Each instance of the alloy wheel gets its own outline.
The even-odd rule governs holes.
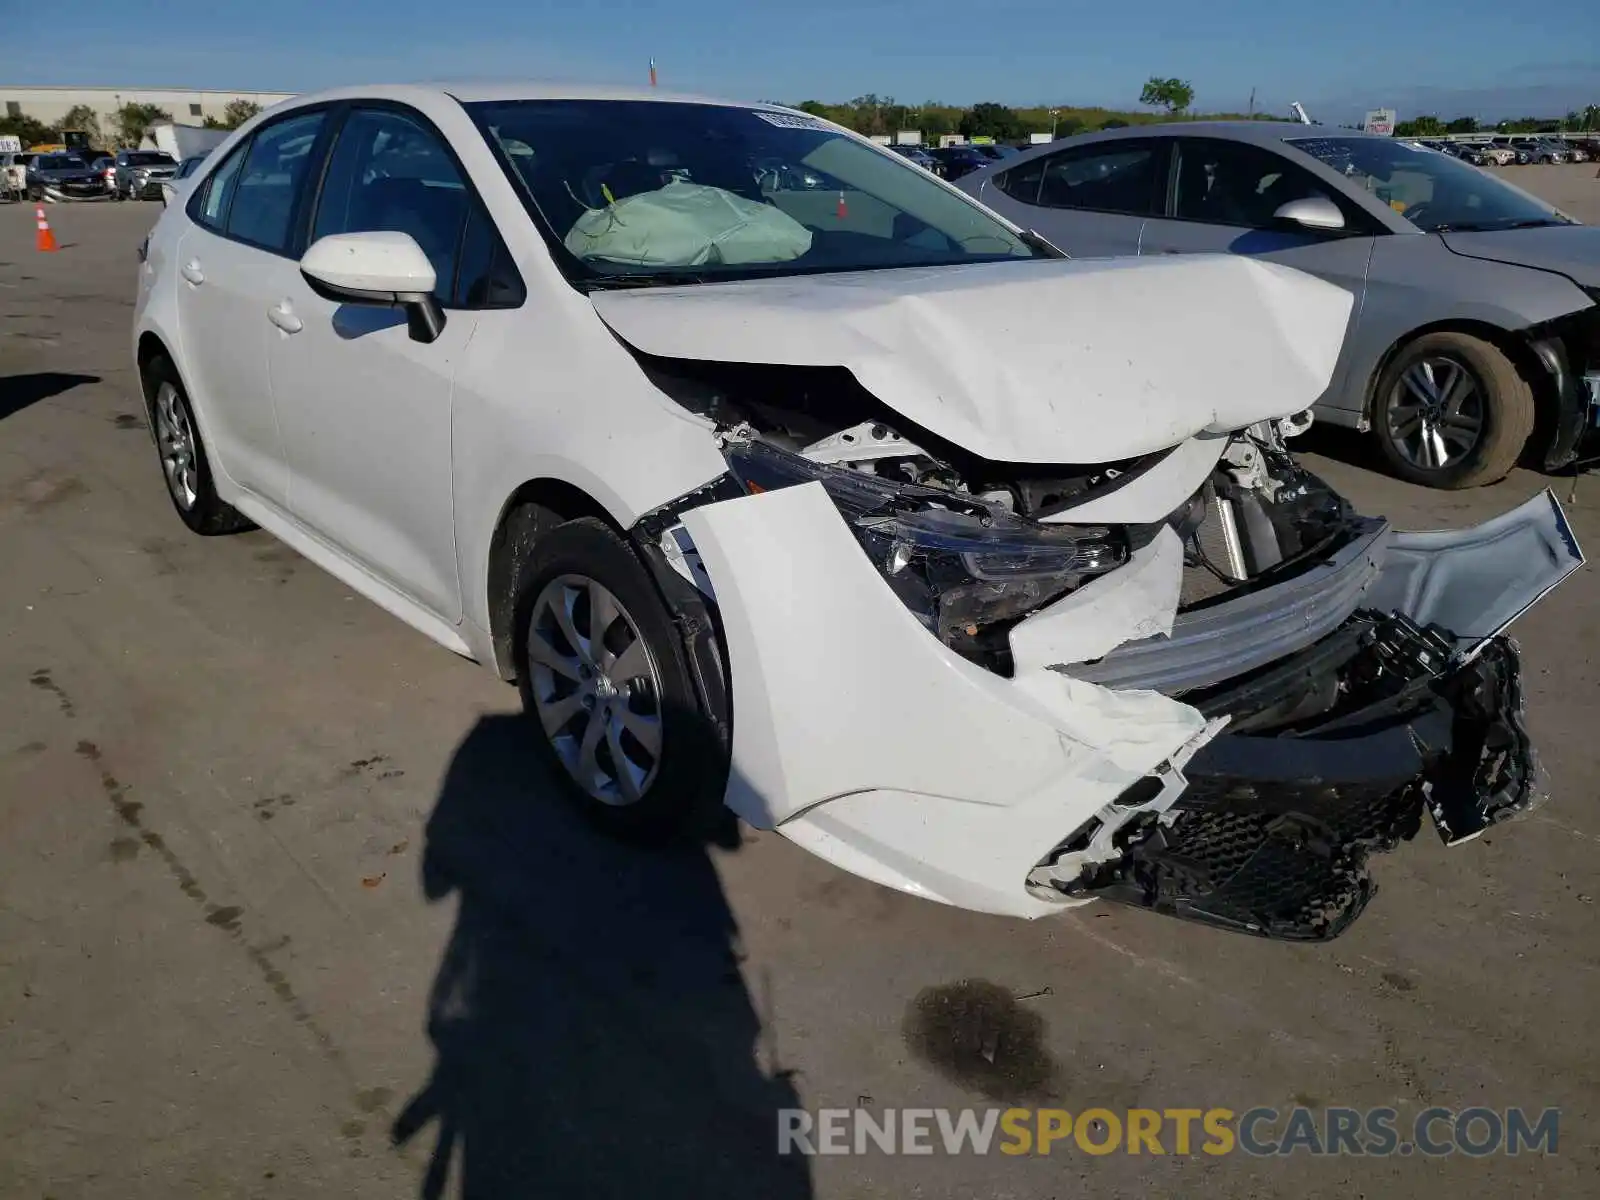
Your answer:
[[[199,497],[199,487],[196,439],[186,404],[174,385],[164,381],[158,389],[154,405],[154,415],[157,444],[164,473],[169,490],[176,503],[185,511],[192,509]]]
[[[1484,429],[1484,394],[1474,374],[1459,360],[1444,355],[1429,355],[1410,365],[1394,384],[1387,411],[1387,432],[1394,446],[1406,461],[1423,470],[1439,470],[1460,462],[1477,447]]]
[[[527,648],[534,703],[543,731],[566,770],[592,799],[618,808],[638,803],[647,793],[659,770],[662,746],[662,683],[658,666],[633,617],[609,589],[587,576],[566,573],[546,583],[533,604]]]

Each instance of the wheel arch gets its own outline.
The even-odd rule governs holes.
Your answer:
[[[142,380],[145,370],[156,357],[166,357],[170,363],[173,359],[172,353],[161,336],[152,330],[145,330],[138,338],[136,350],[136,364]]]
[[[559,478],[545,477],[525,481],[510,494],[501,506],[488,547],[486,574],[486,602],[494,670],[506,681],[514,681],[518,674],[514,651],[514,620],[515,584],[541,530],[541,520],[547,517],[563,522],[584,517],[595,517],[622,535],[626,531],[601,502],[580,487]]]
[[[1370,422],[1374,419],[1378,382],[1396,356],[1418,339],[1436,333],[1459,333],[1478,338],[1494,346],[1505,354],[1532,390],[1539,422],[1529,440],[1536,444],[1557,401],[1555,381],[1543,366],[1525,331],[1507,329],[1491,322],[1470,318],[1450,318],[1413,328],[1393,341],[1375,361],[1365,380],[1362,407],[1363,421]]]
[[[136,367],[139,379],[140,397],[144,408],[148,426],[154,436],[154,402],[153,389],[148,376],[148,369],[151,363],[158,358],[165,358],[175,373],[178,367],[173,352],[159,333],[147,329],[139,335],[136,347]]]

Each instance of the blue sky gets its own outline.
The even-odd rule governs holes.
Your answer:
[[[1259,106],[1281,112],[1295,99],[1330,123],[1386,103],[1404,116],[1427,112],[1495,117],[1561,111],[1600,101],[1600,0],[1543,0],[1531,10],[1502,0],[1349,0],[1331,5],[1290,0],[1142,0],[1138,4],[931,0],[809,0],[781,5],[755,0],[600,0],[582,4],[519,0],[168,0],[157,7],[99,0],[6,0],[4,82],[302,90],[338,84],[421,79],[526,77],[642,83],[654,55],[665,87],[748,98],[840,100],[871,91],[909,101],[1135,105],[1142,81],[1153,73],[1190,79],[1201,109],[1242,108],[1254,86]]]

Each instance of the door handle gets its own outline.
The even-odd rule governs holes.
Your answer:
[[[268,309],[268,318],[273,324],[286,333],[292,334],[300,331],[303,327],[303,322],[293,311],[289,302],[285,300]]]
[[[198,285],[204,282],[205,277],[198,261],[192,259],[180,267],[180,273],[185,280],[194,285]]]

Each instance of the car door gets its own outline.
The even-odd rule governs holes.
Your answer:
[[[1157,213],[1164,192],[1166,144],[1160,140],[1140,138],[1094,142],[1029,159],[988,180],[978,198],[1021,227],[1034,230],[1075,258],[1138,254],[1144,220]]]
[[[1345,288],[1355,297],[1346,339],[1347,351],[1355,336],[1367,290],[1370,264],[1378,230],[1373,220],[1333,188],[1284,155],[1266,147],[1220,138],[1178,138],[1165,215],[1147,221],[1142,240],[1141,254],[1226,252],[1258,257],[1302,270]],[[1320,196],[1336,204],[1345,220],[1345,228],[1335,231],[1314,230],[1276,219],[1274,213],[1287,201]],[[1340,406],[1348,353],[1343,357],[1322,403]]]
[[[213,171],[187,205],[190,222],[177,249],[179,334],[188,385],[214,467],[239,487],[281,509],[287,502],[287,471],[283,444],[273,404],[266,357],[270,328],[263,316],[273,275],[290,250],[293,215],[310,150],[325,124],[326,109],[293,114],[263,127]]]
[[[332,234],[386,230],[406,232],[419,243],[436,270],[436,296],[447,313],[442,334],[432,343],[412,340],[403,310],[338,303],[315,294],[291,263],[276,274],[272,293],[268,358],[272,387],[290,468],[289,508],[301,524],[384,582],[448,623],[461,617],[461,595],[455,549],[451,458],[452,380],[475,329],[478,313],[457,292],[457,275],[468,219],[479,206],[463,172],[437,132],[419,115],[392,105],[350,108],[334,141],[306,243]]]

